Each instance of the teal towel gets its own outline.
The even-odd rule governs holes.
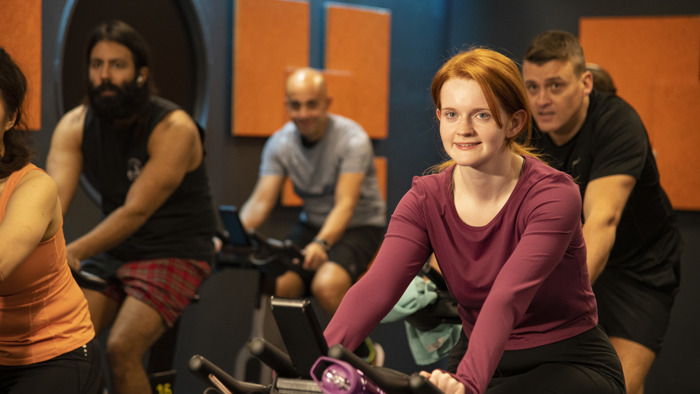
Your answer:
[[[462,325],[456,324],[442,324],[430,331],[420,331],[405,321],[405,327],[410,349],[417,365],[425,365],[434,363],[449,354],[459,337]],[[391,322],[400,320],[408,316],[434,302],[438,298],[435,284],[420,277],[415,277],[398,302],[381,322]]]
[[[422,277],[415,277],[406,290],[398,302],[381,322],[391,322],[401,320],[436,301],[437,297],[436,286],[433,282],[424,280]]]

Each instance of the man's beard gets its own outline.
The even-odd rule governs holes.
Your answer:
[[[147,99],[148,95],[146,87],[139,87],[136,80],[125,83],[120,87],[109,82],[105,82],[96,87],[90,82],[88,93],[89,101],[98,118],[110,122],[117,120],[127,120],[135,116],[143,107]],[[102,95],[101,93],[109,90],[113,91],[115,95]]]

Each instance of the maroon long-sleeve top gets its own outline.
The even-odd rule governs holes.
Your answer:
[[[468,225],[458,216],[452,196],[451,181],[454,167],[437,174],[414,178],[412,187],[399,203],[391,219],[385,240],[368,273],[348,292],[324,334],[330,346],[339,342],[349,349],[355,349],[396,303],[429,256],[434,251],[450,291],[459,304],[459,311],[469,343],[469,347],[457,370],[457,377],[465,386],[467,393],[484,393],[504,350],[526,349],[568,339],[597,325],[597,308],[587,272],[585,246],[581,226],[581,200],[578,188],[569,176],[548,166],[536,159],[526,157],[521,175],[510,197],[502,209],[487,225],[478,227]]]

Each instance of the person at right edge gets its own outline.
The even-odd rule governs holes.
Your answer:
[[[673,303],[680,284],[680,261],[683,243],[675,221],[675,213],[662,187],[654,156],[645,127],[635,110],[619,96],[594,90],[591,72],[587,71],[582,47],[574,35],[563,31],[548,31],[537,36],[526,51],[522,71],[535,121],[533,145],[539,148],[549,163],[572,176],[579,186],[583,201],[583,231],[586,244],[589,274],[598,305],[599,323],[606,331],[621,361],[628,394],[643,394],[646,376],[663,345]],[[462,338],[454,350],[455,359],[450,358],[448,369],[454,368],[466,343]]]

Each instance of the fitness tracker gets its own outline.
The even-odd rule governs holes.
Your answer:
[[[319,238],[314,238],[312,242],[316,243],[322,246],[325,252],[328,252],[330,248],[330,246],[326,240]]]

